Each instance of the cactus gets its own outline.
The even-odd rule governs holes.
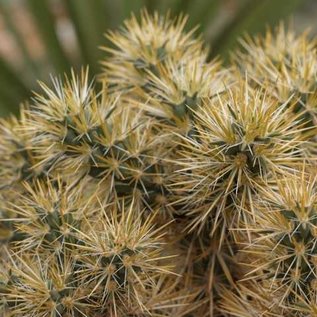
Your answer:
[[[317,67],[316,60],[317,53],[316,48],[316,39],[310,39],[308,32],[304,32],[301,36],[296,36],[293,30],[286,30],[282,23],[274,32],[268,30],[264,37],[257,37],[253,39],[249,36],[241,41],[244,50],[236,52],[232,58],[242,71],[247,71],[250,76],[256,85],[264,82],[268,88],[268,93],[278,100],[283,103],[290,98],[296,105],[293,109],[294,112],[302,114],[302,119],[305,123],[306,128],[305,132],[313,129],[315,134],[317,108],[316,89],[316,71]]]
[[[309,138],[300,133],[301,128],[299,115],[293,113],[287,102],[282,105],[271,98],[264,91],[251,87],[246,77],[216,98],[204,100],[201,108],[195,112],[194,131],[192,135],[186,137],[179,135],[178,143],[180,148],[177,161],[180,166],[179,170],[175,172],[170,186],[175,195],[176,202],[184,205],[182,211],[192,219],[189,225],[189,230],[200,230],[206,223],[213,222],[213,232],[220,225],[238,227],[241,220],[247,223],[252,222],[256,213],[253,201],[258,191],[269,183],[274,183],[274,178],[289,174],[290,170],[295,169],[301,164],[306,155],[301,146]]]
[[[185,32],[186,17],[172,18],[142,11],[140,21],[133,15],[119,31],[108,32],[108,37],[115,47],[107,48],[98,84],[89,81],[88,69],[62,79],[52,79],[53,88],[41,82],[42,93],[36,93],[31,101],[21,108],[20,118],[1,119],[0,137],[0,316],[29,317],[171,317],[225,317],[286,316],[303,317],[317,315],[316,289],[317,201],[316,166],[316,41],[305,34],[298,36],[281,26],[261,37],[243,39],[241,48],[232,54],[232,62],[224,67],[220,58],[209,61],[206,46],[194,30]]]
[[[9,208],[16,211],[19,216],[17,219],[5,219],[14,222],[14,236],[5,246],[7,260],[5,266],[8,276],[1,288],[0,293],[4,300],[6,309],[15,316],[83,316],[95,312],[113,316],[123,316],[130,311],[136,310],[147,311],[142,299],[147,299],[147,294],[163,276],[173,274],[171,263],[165,263],[174,254],[163,254],[164,226],[155,229],[153,221],[155,214],[143,220],[143,211],[135,211],[136,205],[123,203],[119,205],[112,202],[104,203],[95,195],[78,187],[47,180],[39,181],[32,185],[27,183],[24,194]]]
[[[33,144],[34,154],[40,166],[45,166],[49,176],[54,178],[61,174],[64,180],[75,182],[87,177],[92,178],[109,188],[105,194],[120,197],[130,197],[138,195],[143,204],[153,208],[160,203],[155,197],[165,192],[164,185],[162,178],[165,172],[162,161],[166,155],[168,147],[162,145],[166,137],[158,128],[156,123],[143,117],[139,110],[129,108],[127,103],[118,96],[109,95],[105,86],[99,95],[88,82],[88,72],[84,70],[79,78],[73,73],[72,78],[63,83],[57,79],[53,81],[56,90],[51,90],[46,85],[42,84],[46,96],[36,95],[35,104],[26,110],[29,118],[22,130],[22,134],[31,139]],[[153,133],[160,134],[160,138],[154,138]],[[157,156],[151,155],[155,151]]]
[[[1,134],[0,152],[1,156],[1,172],[0,176],[1,182],[1,190],[11,189],[14,187],[18,187],[21,181],[33,179],[39,177],[43,174],[46,174],[44,170],[37,167],[37,161],[33,152],[33,146],[30,138],[25,137],[21,131],[24,128],[27,117],[22,108],[20,120],[14,117],[5,120],[1,118],[1,126],[0,124]]]
[[[115,48],[104,47],[104,49],[110,56],[103,62],[104,68],[104,76],[108,78],[113,86],[120,90],[126,91],[133,90],[138,87],[146,90],[149,83],[149,73],[155,74],[159,73],[157,67],[162,64],[166,64],[170,59],[172,63],[179,63],[194,59],[206,60],[207,56],[207,52],[201,39],[193,36],[195,29],[185,33],[184,29],[187,17],[181,16],[172,20],[168,14],[165,18],[156,13],[152,16],[145,10],[141,12],[140,23],[134,15],[130,19],[126,21],[124,26],[120,31],[108,32],[108,39],[114,44]]]
[[[316,176],[308,175],[304,169],[301,174],[279,179],[277,183],[277,190],[266,189],[257,203],[258,216],[251,230],[253,234],[252,243],[243,243],[242,251],[248,255],[243,259],[248,269],[245,275],[246,280],[253,280],[262,286],[265,293],[275,295],[270,307],[278,306],[303,313],[309,313],[313,316],[316,309],[316,303],[314,298],[316,289],[316,228],[317,219],[316,208],[317,204],[316,195]]]

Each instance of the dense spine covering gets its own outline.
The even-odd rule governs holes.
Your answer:
[[[35,95],[31,103],[21,109],[20,118],[1,119],[0,128],[0,256],[0,316],[9,317],[198,317],[317,316],[317,258],[316,107],[316,40],[310,40],[306,33],[299,36],[281,26],[262,37],[242,39],[242,48],[233,53],[230,67],[224,67],[219,59],[208,61],[208,51],[200,37],[195,37],[195,30],[185,31],[186,17],[170,18],[142,11],[139,20],[133,15],[120,30],[107,33],[113,48],[105,48],[100,90],[88,80],[87,69],[64,80],[53,79],[53,89],[42,83],[43,93]]]

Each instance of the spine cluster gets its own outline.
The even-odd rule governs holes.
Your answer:
[[[277,316],[298,317],[317,316],[317,170],[316,166],[317,98],[317,58],[316,39],[310,39],[306,33],[299,36],[281,26],[263,36],[244,38],[227,66],[223,66],[219,59],[209,61],[206,45],[194,30],[186,31],[186,17],[170,18],[142,11],[139,20],[133,15],[120,30],[107,33],[112,46],[106,48],[102,69],[96,80],[100,81],[99,88],[89,82],[87,69],[64,80],[54,79],[51,85],[40,84],[44,93],[35,95],[30,104],[23,107],[19,118],[0,119],[0,316],[5,317],[222,317],[270,317]]]

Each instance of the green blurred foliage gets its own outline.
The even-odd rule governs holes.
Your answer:
[[[189,15],[188,28],[192,28],[198,24],[207,42],[211,47],[211,58],[220,54],[224,59],[237,42],[237,38],[245,32],[254,33],[263,31],[267,25],[272,26],[290,15],[307,0],[114,0],[0,0],[0,16],[2,24],[2,30],[8,33],[13,40],[21,58],[18,64],[0,55],[0,116],[4,116],[10,113],[17,113],[21,102],[28,100],[32,95],[32,89],[38,90],[36,80],[48,81],[49,74],[58,75],[69,73],[71,68],[78,69],[83,65],[89,65],[92,76],[98,75],[99,65],[103,53],[97,46],[108,44],[104,35],[107,30],[116,28],[133,12],[137,14],[144,6],[150,11],[158,11],[162,13],[170,11],[173,16],[183,12]],[[43,47],[44,53],[40,58],[34,58],[30,52],[30,44],[22,33],[23,26],[14,13],[16,10],[24,12],[29,17]],[[76,45],[72,52],[68,50],[68,43],[62,40],[63,26],[59,23],[61,15],[71,28],[76,38]]]

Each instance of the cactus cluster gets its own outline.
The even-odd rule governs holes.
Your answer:
[[[233,52],[230,65],[223,65],[220,59],[209,60],[205,43],[195,35],[196,30],[186,31],[186,17],[172,18],[142,11],[139,19],[133,16],[117,31],[107,33],[112,46],[106,48],[102,69],[96,78],[100,85],[89,82],[88,69],[63,80],[54,78],[51,85],[41,84],[43,92],[35,95],[30,103],[22,107],[19,118],[0,119],[0,316],[7,317],[217,317],[269,317],[273,316],[300,317],[317,316],[317,172],[316,164],[317,142],[317,41],[304,34],[299,36],[281,26],[261,36],[243,38],[239,49]]]

